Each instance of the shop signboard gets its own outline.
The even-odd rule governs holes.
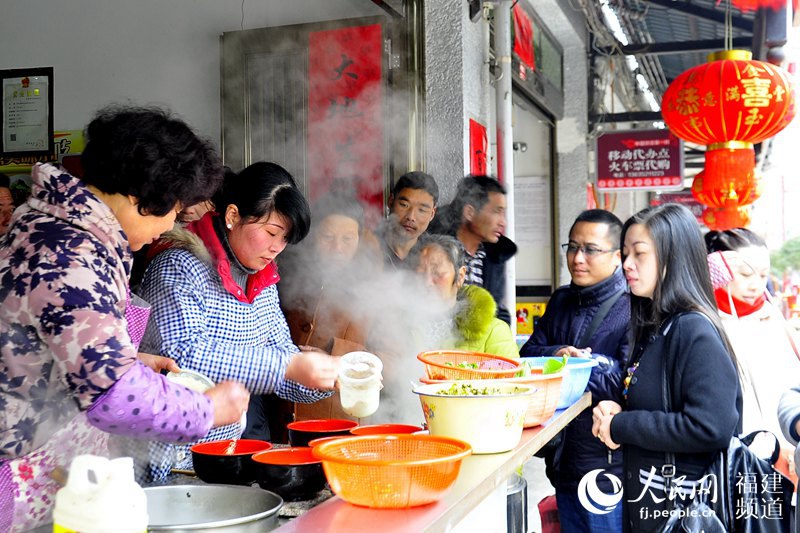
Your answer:
[[[690,191],[681,191],[677,192],[656,194],[649,204],[652,206],[656,206],[668,203],[678,203],[688,208],[696,218],[699,224],[704,225],[702,218],[702,214],[706,206],[697,201],[691,193]]]
[[[617,131],[604,134],[597,139],[597,190],[679,190],[683,188],[683,142],[666,129],[640,130]]]
[[[0,156],[0,172],[4,173],[10,176],[21,174],[30,174],[31,168],[37,162],[57,161],[61,162],[64,157],[69,156],[78,156],[83,150],[85,143],[82,130],[67,130],[63,131],[54,131],[52,146],[54,147],[54,152],[46,156],[26,155],[18,155],[10,157],[4,157]]]

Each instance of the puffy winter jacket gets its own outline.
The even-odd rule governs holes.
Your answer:
[[[593,405],[605,399],[621,401],[622,382],[629,353],[630,301],[627,291],[618,299],[585,345],[580,345],[580,341],[602,303],[621,291],[626,291],[626,281],[619,267],[610,278],[589,287],[582,287],[572,284],[557,289],[552,296],[543,315],[539,320],[532,336],[520,350],[522,356],[552,355],[565,345],[592,349],[592,356],[601,363],[593,369],[588,388],[592,394]],[[548,476],[557,489],[576,489],[581,478],[589,471],[600,468],[617,475],[622,476],[622,451],[613,452],[591,435],[592,419],[591,409],[586,409],[565,428],[560,445],[545,456]],[[598,485],[605,490],[611,490],[610,482],[603,476],[598,476]]]

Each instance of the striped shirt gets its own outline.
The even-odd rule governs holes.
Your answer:
[[[465,280],[465,284],[483,287],[483,266],[486,253],[483,245],[481,242],[474,256],[467,252],[467,271]]]

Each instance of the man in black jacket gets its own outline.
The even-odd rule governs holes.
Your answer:
[[[591,356],[598,360],[599,365],[592,370],[589,387],[594,405],[605,399],[620,401],[625,364],[629,353],[630,303],[626,282],[621,267],[620,242],[622,223],[614,214],[603,210],[595,209],[582,212],[571,226],[568,243],[562,244],[572,282],[554,292],[532,335],[519,352],[523,356]],[[622,504],[608,514],[595,514],[584,508],[578,497],[579,483],[588,472],[599,469],[622,480],[622,452],[612,452],[592,435],[592,409],[587,409],[567,426],[558,445],[551,445],[545,455],[548,477],[555,488],[562,531],[601,532],[622,530]],[[618,491],[602,473],[596,479],[598,487],[606,493]]]
[[[430,227],[429,232],[446,234],[456,237],[464,246],[467,252],[467,275],[464,283],[483,287],[491,293],[497,305],[497,317],[510,324],[510,314],[505,304],[505,263],[516,254],[517,248],[513,242],[502,234],[505,232],[506,192],[502,185],[496,180],[487,176],[469,176],[462,179],[458,186],[454,200],[447,206],[443,207]]]

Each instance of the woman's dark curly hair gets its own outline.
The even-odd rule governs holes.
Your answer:
[[[138,199],[138,212],[143,215],[164,216],[178,206],[185,207],[210,198],[222,184],[223,168],[215,149],[209,142],[198,137],[187,124],[160,108],[111,106],[100,110],[86,128],[87,143],[81,158],[84,182],[108,194],[130,195]]]

